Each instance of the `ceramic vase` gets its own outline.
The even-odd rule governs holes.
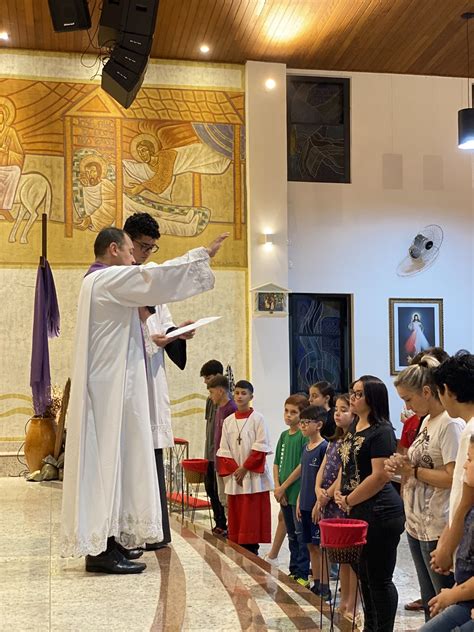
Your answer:
[[[56,434],[56,423],[54,419],[50,417],[32,417],[28,424],[25,441],[24,451],[29,471],[33,472],[42,468],[42,461],[45,457],[54,453]]]

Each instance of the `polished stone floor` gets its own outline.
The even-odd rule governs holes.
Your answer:
[[[0,630],[20,632],[33,631],[99,631],[142,632],[150,630],[224,632],[249,631],[330,630],[329,611],[326,605],[322,616],[319,611],[319,601],[311,592],[291,581],[285,574],[285,544],[280,554],[280,569],[213,535],[203,528],[205,516],[201,514],[198,524],[181,523],[176,515],[172,518],[173,546],[162,551],[145,553],[143,557],[149,568],[141,575],[120,577],[85,573],[83,560],[64,560],[58,556],[58,543],[61,488],[58,483],[28,483],[18,478],[0,478]],[[396,578],[402,603],[417,596],[416,581],[405,543],[400,548],[400,562]],[[401,609],[397,624],[397,631],[417,630],[422,620],[419,615],[405,615]],[[343,621],[335,630],[349,631],[352,627]]]

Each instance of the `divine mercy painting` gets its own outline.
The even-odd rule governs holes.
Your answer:
[[[443,346],[443,299],[389,299],[391,375],[395,375],[408,366],[416,355],[434,346]]]

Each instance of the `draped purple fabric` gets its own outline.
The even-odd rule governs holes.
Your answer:
[[[30,384],[32,389],[34,411],[36,415],[43,415],[51,402],[51,384],[48,339],[59,335],[60,321],[60,316],[53,276],[49,264],[46,260],[44,267],[39,266],[37,274],[35,296],[33,328]]]

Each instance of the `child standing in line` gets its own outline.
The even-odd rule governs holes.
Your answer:
[[[262,558],[271,564],[278,566],[279,563],[278,558],[280,551],[284,541],[287,534],[286,530],[286,526],[284,521],[283,514],[280,507],[278,514],[277,522],[277,526],[274,533],[272,541],[272,545],[270,549]]]
[[[354,416],[350,409],[350,399],[349,394],[342,394],[336,397],[334,418],[336,426],[336,431],[329,443],[323,461],[316,478],[316,488],[317,504],[313,511],[313,521],[317,523],[320,518],[346,518],[346,514],[337,505],[334,500],[334,492],[338,489],[340,472],[342,463],[339,451],[343,438],[354,420]],[[341,564],[340,569],[341,594],[339,612],[352,622],[356,608],[357,577],[349,564]]]
[[[307,545],[310,557],[314,583],[311,589],[316,595],[322,595],[325,600],[331,599],[331,595],[326,571],[323,567],[320,549],[320,535],[319,526],[313,522],[312,517],[313,508],[316,504],[316,496],[315,491],[316,477],[323,460],[328,444],[322,437],[321,433],[327,418],[327,413],[323,407],[315,406],[309,406],[300,413],[300,424],[302,433],[309,441],[302,449],[301,464],[301,486],[297,501],[296,512],[297,519],[302,522],[303,540]]]
[[[253,397],[253,386],[249,381],[241,380],[235,384],[234,399],[237,406],[236,412],[226,418],[223,425],[220,446],[217,452],[217,469],[220,476],[225,477],[225,491],[228,503],[228,539],[239,544],[258,556],[259,543],[271,543],[271,512],[269,491],[274,488],[270,470],[266,461],[266,455],[272,453],[268,430],[262,415],[251,408],[250,403]]]
[[[323,381],[319,381],[312,385],[309,390],[309,397],[310,405],[323,407],[327,413],[327,419],[322,432],[322,436],[327,440],[334,435],[336,428],[334,417],[335,389],[329,382]]]
[[[275,453],[273,472],[275,484],[274,497],[280,504],[286,527],[290,556],[289,571],[292,578],[305,587],[309,587],[309,556],[308,549],[304,541],[301,523],[296,516],[296,506],[300,487],[301,465],[301,451],[308,441],[302,434],[299,424],[301,411],[308,407],[309,403],[307,398],[301,395],[293,395],[286,399],[284,406],[284,420],[289,428],[282,433],[279,439]]]
[[[236,405],[230,395],[229,385],[229,381],[227,377],[223,375],[216,375],[208,381],[207,386],[209,392],[209,396],[212,402],[217,408],[215,415],[214,428],[214,445],[215,449],[213,459],[215,463],[215,453],[220,443],[223,424],[224,420],[236,410]],[[224,508],[228,507],[224,487],[224,482],[221,477],[217,477],[217,482],[219,501]],[[216,524],[212,531],[218,535],[227,535],[226,525],[222,526]]]
[[[218,446],[214,446],[215,420],[215,416],[218,408],[208,395],[206,402],[205,415],[206,424],[205,437],[204,457],[208,460],[208,467],[204,481],[206,492],[211,503],[215,524],[214,529],[219,533],[225,532],[227,528],[226,514],[225,509],[219,499],[218,478],[215,463],[215,453]],[[206,385],[217,375],[223,374],[223,367],[222,363],[216,360],[209,360],[200,368],[200,375]]]

